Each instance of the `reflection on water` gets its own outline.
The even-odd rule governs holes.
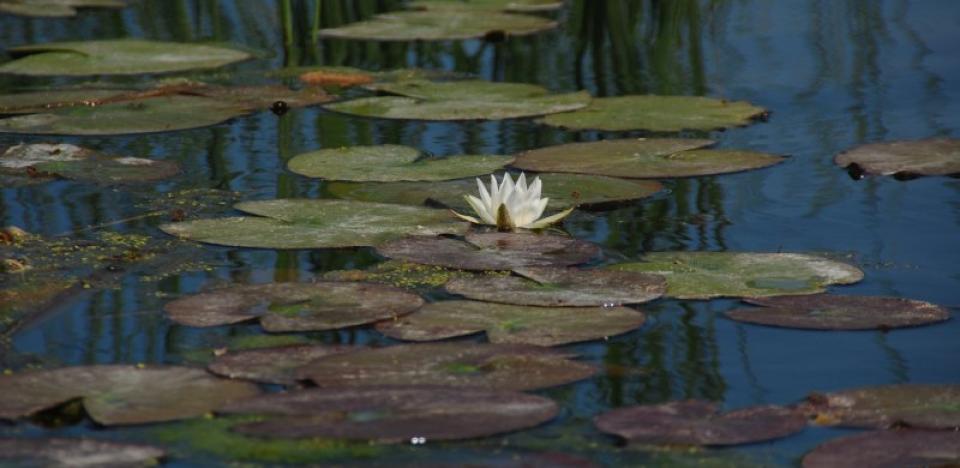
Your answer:
[[[388,43],[313,40],[316,25],[339,25],[401,7],[402,1],[322,1],[284,1],[144,0],[123,11],[86,10],[77,19],[27,19],[0,15],[0,43],[4,47],[56,40],[125,37],[238,43],[259,52],[259,59],[237,66],[238,76],[217,70],[200,78],[244,82],[258,70],[286,65],[346,65],[374,69],[421,67],[476,74],[485,79],[539,83],[558,91],[586,89],[599,96],[639,93],[712,95],[749,100],[772,110],[770,122],[724,132],[683,134],[716,139],[719,145],[790,155],[786,164],[755,172],[665,182],[668,190],[648,200],[602,211],[580,210],[565,225],[571,234],[603,244],[611,260],[632,259],[654,250],[826,251],[849,256],[864,267],[868,279],[844,292],[905,296],[960,307],[960,240],[960,181],[941,177],[901,182],[886,178],[852,180],[832,163],[834,153],[868,141],[960,135],[960,57],[955,52],[960,3],[939,1],[865,0],[795,2],[696,0],[570,1],[555,32],[500,42]],[[570,348],[604,368],[601,377],[546,393],[563,401],[563,422],[582,428],[593,415],[610,407],[683,398],[721,400],[727,407],[796,401],[810,391],[894,382],[957,382],[958,322],[888,333],[816,333],[736,324],[720,317],[734,302],[662,301],[642,308],[650,313],[650,323],[635,333]],[[297,109],[278,117],[267,111],[214,127],[168,134],[63,139],[112,153],[174,160],[185,166],[184,176],[155,186],[104,188],[62,181],[24,188],[0,188],[0,225],[18,225],[32,232],[56,235],[141,214],[140,203],[163,193],[197,186],[239,191],[245,199],[323,196],[323,183],[286,173],[283,163],[299,152],[334,146],[391,143],[415,146],[435,154],[508,153],[565,142],[645,134],[567,133],[523,121],[448,123],[384,121],[353,118],[313,109]],[[4,365],[190,361],[190,351],[260,332],[254,324],[206,331],[169,324],[159,310],[168,298],[231,282],[308,281],[332,269],[362,268],[379,261],[369,249],[278,252],[208,247],[214,268],[149,282],[129,274],[116,289],[85,292],[0,344]],[[810,428],[804,436],[753,447],[787,462],[833,433]],[[334,343],[387,343],[387,339],[366,329],[309,334],[311,340]],[[31,79],[3,76],[0,90],[7,92],[68,82],[57,78]],[[117,224],[117,230],[160,235],[154,218]],[[0,146],[49,138],[3,135]],[[554,433],[561,423],[540,431]]]

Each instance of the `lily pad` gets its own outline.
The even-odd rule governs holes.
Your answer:
[[[820,445],[803,457],[802,464],[803,468],[844,468],[853,466],[894,468],[899,467],[944,467],[960,465],[960,432],[947,431],[893,430],[891,431],[877,431],[834,439]]]
[[[647,180],[628,180],[608,177],[574,174],[539,174],[543,187],[542,196],[550,199],[548,209],[565,209],[575,206],[595,205],[633,200],[648,197],[664,189],[659,182]],[[326,186],[327,192],[339,198],[371,202],[422,205],[429,200],[462,212],[468,212],[472,209],[464,200],[463,195],[476,193],[476,179],[464,179],[428,183],[414,182],[378,183],[331,183]]]
[[[557,236],[528,233],[469,233],[466,237],[466,242],[448,238],[431,238],[419,236],[408,237],[389,242],[377,247],[377,252],[386,257],[416,263],[441,266],[463,270],[508,270],[521,267],[534,266],[564,266],[584,263],[599,255],[600,249],[595,244],[571,238]]]
[[[377,326],[377,330],[393,338],[414,341],[433,341],[485,332],[491,343],[527,344],[541,346],[551,346],[600,339],[628,332],[642,326],[645,320],[643,313],[625,307],[568,308],[534,307],[467,301],[443,301],[426,305],[416,312],[398,320],[381,322]]]
[[[118,425],[168,421],[200,416],[221,406],[230,401],[251,397],[259,393],[256,386],[249,383],[217,378],[203,370],[184,367],[141,367],[120,365],[98,365],[34,371],[0,377],[0,419],[17,419],[81,397],[85,409],[92,419],[103,425]]]
[[[272,283],[231,287],[181,298],[167,304],[164,309],[172,320],[188,326],[205,327],[223,325],[258,319],[265,330],[275,332],[339,329],[397,317],[412,312],[424,304],[419,296],[390,286],[364,283],[330,282],[308,283]]]
[[[738,445],[780,438],[799,432],[807,426],[806,418],[799,412],[780,406],[757,406],[724,413],[719,412],[718,404],[705,401],[690,400],[655,405],[649,405],[621,408],[602,414],[595,419],[596,428],[604,432],[616,434],[634,443],[661,445]]]
[[[22,144],[8,148],[0,154],[0,174],[37,178],[48,178],[53,176],[76,180],[106,184],[121,183],[150,182],[166,179],[179,173],[180,167],[177,163],[134,157],[113,157],[84,148],[69,144]]]
[[[406,289],[428,289],[442,286],[453,278],[474,275],[478,273],[428,265],[392,260],[388,260],[363,270],[333,270],[325,273],[321,278],[332,281],[358,281],[387,284]],[[483,274],[506,275],[510,272],[502,271],[490,271]]]
[[[300,369],[299,376],[311,380],[321,387],[363,387],[387,385],[437,385],[462,388],[504,390],[529,390],[563,385],[590,377],[596,370],[588,364],[569,360],[567,354],[540,347],[519,345],[462,343],[426,343],[364,350],[321,358]]]
[[[536,12],[557,10],[563,7],[563,2],[556,0],[415,0],[408,5],[412,8],[425,10],[448,11],[495,11],[518,12]]]
[[[446,211],[427,208],[338,200],[278,199],[240,203],[234,208],[260,217],[237,217],[210,219],[162,225],[161,229],[172,235],[201,242],[230,246],[280,249],[305,249],[377,245],[406,235],[427,236],[443,234],[461,234],[467,230],[468,224],[457,221]]]
[[[26,75],[64,75],[68,76],[160,73],[215,68],[251,58],[250,54],[236,49],[210,45],[128,39],[114,39],[71,42],[57,42],[16,47],[8,49],[10,53],[27,56],[0,65],[0,73],[10,73]]]
[[[378,146],[359,146],[320,150],[297,155],[287,164],[291,171],[309,177],[337,180],[390,182],[395,181],[436,181],[461,178],[486,174],[499,169],[513,161],[513,156],[485,155],[463,155],[438,158],[426,158],[415,148],[397,145],[382,145]]]
[[[887,142],[862,145],[835,156],[835,163],[846,168],[855,165],[859,172],[874,175],[921,176],[948,175],[960,174],[960,139],[935,138],[923,140]]]
[[[535,16],[493,12],[461,11],[418,11],[414,12],[395,12],[377,15],[368,20],[349,24],[340,27],[323,29],[319,32],[322,37],[329,38],[387,41],[435,41],[473,39],[496,35],[520,36],[532,34],[556,28],[558,24],[553,21]]]
[[[933,429],[960,429],[960,385],[941,385],[901,384],[862,388],[822,394],[812,394],[800,407],[810,415],[825,424],[862,428],[886,428],[902,425],[914,428]]]
[[[90,439],[69,439],[65,438],[37,439],[17,438],[13,439],[0,439],[0,464],[14,463],[19,466],[119,468],[123,467],[155,465],[166,453],[162,449],[148,445],[123,443]]]
[[[662,276],[628,271],[604,270],[583,270],[571,268],[531,267],[514,268],[514,271],[526,278],[514,276],[478,276],[452,279],[445,286],[447,291],[475,300],[522,305],[558,307],[569,307],[612,306],[647,302],[661,297],[666,290],[666,281]]]
[[[944,321],[950,318],[949,312],[944,308],[928,302],[892,297],[847,296],[823,294],[813,295],[744,299],[748,303],[761,306],[763,308],[743,308],[730,311],[725,314],[731,319],[751,323],[791,328],[826,330],[861,330],[898,328],[922,325]]]
[[[667,178],[700,176],[736,172],[766,167],[783,162],[783,157],[751,151],[698,149],[713,144],[712,140],[638,138],[564,144],[532,150],[519,154],[513,166],[526,170],[549,172],[567,172],[629,178]]]
[[[791,253],[705,252],[655,252],[646,255],[641,262],[616,264],[609,267],[616,270],[644,272],[665,276],[668,285],[666,296],[681,299],[709,299],[719,297],[756,297],[821,293],[827,285],[856,283],[863,278],[863,272],[852,265],[812,255]]]
[[[240,425],[233,429],[238,432],[262,437],[359,439],[388,443],[409,442],[413,437],[428,440],[451,440],[481,437],[535,426],[554,418],[558,411],[557,403],[543,397],[519,393],[465,388],[451,388],[417,385],[413,386],[378,386],[345,390],[337,388],[314,389],[264,396],[225,407],[221,412],[264,415],[270,418],[265,421]]]
[[[67,17],[76,16],[78,8],[122,8],[127,6],[127,2],[123,0],[0,0],[0,13],[6,13],[23,16],[34,17]]]
[[[324,356],[352,351],[357,348],[350,346],[326,345],[292,345],[285,346],[236,351],[232,351],[217,357],[208,367],[209,372],[227,377],[243,379],[266,383],[292,385],[297,382],[295,373],[296,369]]]
[[[707,97],[683,96],[633,95],[616,97],[594,98],[588,107],[572,112],[547,116],[539,122],[549,125],[574,130],[592,130],[613,131],[646,130],[664,132],[674,132],[684,130],[710,130],[742,125],[746,125],[766,112],[763,108],[754,106],[744,101],[729,101]]]

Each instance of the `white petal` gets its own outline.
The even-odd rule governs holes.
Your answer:
[[[532,199],[539,199],[541,196],[542,183],[539,177],[536,177],[530,187],[529,191],[531,195],[530,195]]]
[[[476,179],[479,190],[480,197],[485,207],[489,208],[491,201],[490,195],[487,191],[481,180],[478,178]]]
[[[541,229],[558,222],[572,213],[575,208],[576,207],[572,207],[568,209],[560,212],[551,216],[541,219],[525,227],[529,229]]]
[[[516,182],[516,185],[521,192],[526,192],[527,190],[527,184],[526,180],[525,175],[522,171]]]
[[[493,218],[488,210],[481,200],[473,196],[468,195],[464,197],[464,198],[473,209],[479,216],[482,220],[488,224],[495,224],[495,218]]]
[[[452,214],[463,220],[476,224],[485,224],[476,218],[469,216],[461,214],[453,210],[450,210]]]
[[[542,216],[549,201],[549,198],[544,198],[537,201],[535,207],[534,212],[535,214],[533,219],[535,220],[540,218]]]

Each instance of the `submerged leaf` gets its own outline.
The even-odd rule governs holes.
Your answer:
[[[57,177],[104,184],[119,183],[151,182],[165,179],[176,175],[180,170],[179,165],[173,162],[152,160],[143,158],[108,156],[89,149],[67,144],[22,144],[0,151],[0,174],[11,175],[33,178],[44,178]]]
[[[862,172],[873,175],[927,176],[960,174],[960,139],[935,138],[925,140],[886,142],[862,145],[837,155],[835,161],[839,166],[847,168],[854,165]]]
[[[321,37],[332,38],[389,41],[440,40],[474,39],[493,34],[517,36],[537,33],[557,27],[557,23],[537,16],[480,11],[419,11],[417,12],[394,12],[377,15],[368,20],[320,30]]]

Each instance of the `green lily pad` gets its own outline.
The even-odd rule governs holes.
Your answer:
[[[823,424],[862,428],[887,428],[903,425],[914,428],[931,429],[960,429],[960,385],[941,385],[901,384],[870,387],[820,394],[812,394],[799,408]]]
[[[397,317],[412,312],[424,304],[419,296],[390,286],[364,283],[330,282],[309,283],[272,283],[231,287],[181,298],[168,303],[164,308],[171,320],[189,326],[206,327],[223,325],[258,319],[265,330],[272,332],[278,332],[339,329]]]
[[[377,15],[368,20],[320,30],[320,36],[327,38],[387,41],[436,41],[474,39],[495,35],[519,36],[532,34],[556,28],[558,23],[538,16],[479,11],[417,11],[415,12],[394,12]]]
[[[536,426],[554,418],[559,410],[556,403],[544,397],[520,393],[466,388],[449,388],[421,385],[358,388],[345,391],[339,388],[313,389],[264,396],[225,407],[221,412],[235,414],[255,414],[269,417],[266,421],[239,425],[233,429],[241,433],[260,437],[358,439],[389,443],[409,442],[412,438],[422,438],[426,441],[476,438]]]
[[[26,75],[64,75],[69,76],[159,73],[215,68],[251,58],[250,54],[236,49],[209,45],[127,39],[57,42],[16,47],[7,50],[11,53],[26,56],[0,65],[0,73],[10,73]]]
[[[446,291],[476,300],[521,305],[556,307],[580,307],[601,306],[610,307],[618,305],[642,303],[654,300],[662,296],[666,290],[666,281],[662,276],[628,271],[606,270],[583,270],[572,268],[536,267],[521,267],[513,270],[526,278],[514,276],[478,276],[452,279],[445,285]]]
[[[0,114],[24,114],[46,112],[66,107],[90,105],[94,103],[100,103],[133,91],[129,90],[105,89],[91,88],[93,89],[57,89],[42,91],[7,94],[0,95]]]
[[[848,284],[860,281],[863,277],[863,272],[852,265],[812,255],[789,253],[710,252],[654,252],[646,255],[641,262],[616,264],[609,267],[616,270],[646,272],[665,276],[668,285],[666,296],[681,299],[707,299],[719,297],[756,297],[809,294],[822,292],[826,286],[833,284]]]
[[[952,431],[928,431],[904,429],[903,430],[876,431],[833,439],[820,445],[803,457],[802,464],[803,468],[842,468],[854,466],[871,467],[946,467],[960,465],[960,432]]]
[[[417,149],[398,145],[380,145],[378,146],[359,146],[320,150],[297,155],[289,161],[288,166],[291,171],[308,177],[336,180],[389,182],[396,181],[439,181],[487,174],[513,162],[513,156],[485,155],[462,155],[439,158],[424,158]]]
[[[810,295],[744,299],[748,303],[763,307],[759,308],[742,308],[729,311],[725,314],[731,319],[744,322],[783,327],[822,330],[853,330],[888,329],[923,325],[944,321],[950,318],[949,312],[944,308],[928,302],[892,297],[848,296],[821,294]]]
[[[665,132],[672,132],[684,130],[710,130],[745,125],[767,112],[762,108],[754,106],[744,101],[729,101],[706,97],[682,96],[632,95],[616,97],[594,98],[588,107],[572,112],[546,116],[538,122],[552,126],[575,130],[591,130],[614,131],[645,130]]]
[[[235,351],[231,351],[218,357],[208,365],[208,370],[215,374],[231,378],[245,379],[260,382],[287,385],[296,384],[295,370],[321,357],[355,350],[353,346],[321,345],[292,345],[284,346]]]
[[[549,172],[568,172],[630,178],[660,178],[691,177],[736,172],[766,167],[783,162],[783,157],[751,151],[697,149],[713,144],[711,140],[638,138],[564,144],[532,150],[519,154],[513,166],[526,170]]]
[[[574,206],[595,205],[639,199],[651,196],[664,188],[659,182],[647,180],[630,180],[608,177],[574,174],[548,174],[537,174],[543,183],[542,196],[550,199],[548,209],[566,209]],[[477,190],[475,178],[427,183],[417,182],[376,183],[331,183],[326,186],[327,191],[338,198],[372,202],[414,205],[422,205],[429,200],[468,214],[471,209],[462,196],[466,194],[475,194]]]
[[[468,229],[468,224],[456,220],[446,211],[426,208],[336,200],[278,199],[264,201],[244,202],[237,205],[235,209],[263,217],[238,217],[209,219],[162,225],[161,229],[172,235],[196,241],[229,246],[282,249],[305,249],[377,245],[406,235],[427,236],[443,234],[462,234]]]
[[[389,258],[428,265],[434,265],[463,270],[510,270],[516,268],[530,266],[569,266],[587,262],[599,254],[599,247],[591,243],[571,238],[530,233],[469,233],[466,237],[466,242],[447,238],[432,238],[420,236],[407,237],[383,244],[377,247],[377,252]]]
[[[393,338],[412,341],[433,341],[485,332],[490,342],[495,343],[553,346],[577,342],[595,340],[626,333],[642,326],[645,320],[643,313],[624,307],[571,308],[567,307],[535,307],[467,301],[444,301],[429,304],[412,314],[393,321],[377,323],[377,330]]]
[[[203,370],[184,367],[142,367],[119,365],[96,365],[27,372],[0,377],[0,419],[17,419],[80,398],[87,413],[94,420],[103,425],[121,425],[168,421],[201,416],[233,400],[248,398],[259,393],[256,386],[249,383],[217,378]]]
[[[540,347],[520,345],[463,343],[426,343],[364,350],[321,358],[299,369],[299,376],[310,379],[320,387],[364,387],[388,385],[436,385],[461,388],[503,390],[529,390],[566,384],[590,377],[596,370],[588,364],[569,360],[567,354]]]
[[[335,270],[324,273],[323,279],[333,281],[357,281],[387,284],[406,289],[427,289],[440,287],[447,283],[450,279],[465,276],[471,276],[477,273],[431,265],[424,265],[415,263],[392,260],[388,260],[363,270]],[[506,275],[510,272],[488,271],[483,274],[493,274]]]
[[[95,467],[118,468],[136,466],[147,466],[156,464],[165,454],[163,449],[148,445],[123,443],[90,439],[69,439],[65,438],[37,439],[17,438],[13,439],[0,439],[0,462],[3,466],[86,467]]]
[[[176,175],[180,170],[179,164],[172,162],[133,157],[112,157],[84,148],[69,144],[22,144],[11,147],[0,153],[0,174],[37,178],[45,178],[58,177],[102,184],[148,182],[162,180]]]
[[[862,145],[835,156],[835,163],[842,167],[849,168],[856,165],[858,172],[873,175],[917,176],[951,175],[960,174],[960,139],[935,138],[923,140],[887,142]]]
[[[445,11],[495,11],[518,12],[534,12],[558,10],[563,7],[563,2],[556,0],[417,0],[408,4],[410,8],[426,10]]]
[[[695,400],[688,400],[655,405],[645,405],[617,409],[603,414],[595,418],[596,427],[603,432],[616,434],[634,443],[657,445],[739,445],[785,437],[801,431],[806,427],[807,422],[803,414],[788,408],[776,406],[756,406],[720,414],[717,403]]]

